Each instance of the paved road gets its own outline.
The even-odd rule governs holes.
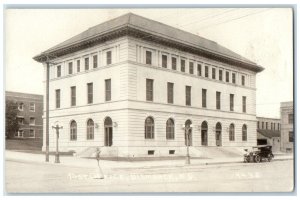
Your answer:
[[[57,192],[61,193],[66,192],[86,193],[99,192],[248,192],[291,191],[293,188],[293,160],[286,160],[284,161],[278,161],[270,162],[245,164],[241,163],[217,165],[180,167],[166,167],[126,169],[116,169],[106,173],[105,179],[96,179],[97,169],[82,167],[75,167],[28,162],[6,161],[6,191],[10,193],[19,192],[25,193],[48,192]]]

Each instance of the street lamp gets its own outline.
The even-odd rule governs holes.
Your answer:
[[[58,143],[59,133],[59,129],[63,129],[63,126],[59,126],[57,121],[55,126],[51,126],[53,127],[51,128],[56,130],[56,150],[55,159],[55,163],[60,163],[59,156]]]
[[[190,164],[190,156],[189,152],[190,140],[190,130],[192,130],[193,126],[193,124],[188,125],[190,126],[182,125],[182,127],[185,131],[186,145],[187,146],[186,157],[185,164]]]

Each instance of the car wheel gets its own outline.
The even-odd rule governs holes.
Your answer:
[[[245,163],[249,163],[250,161],[250,157],[244,157],[244,161]]]
[[[270,162],[272,159],[273,157],[270,153],[268,156],[268,161]]]
[[[261,157],[258,155],[256,155],[255,158],[255,162],[258,163],[261,161]]]

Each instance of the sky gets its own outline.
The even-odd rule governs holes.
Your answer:
[[[131,12],[175,27],[214,41],[223,46],[255,62],[266,69],[262,72],[257,74],[256,80],[257,94],[257,116],[280,118],[280,102],[293,100],[293,14],[291,9],[287,8],[221,8],[159,9],[154,9],[5,9],[4,14],[4,29],[5,45],[4,49],[5,79],[5,90],[39,94],[44,94],[43,81],[43,65],[34,61],[32,57],[53,46],[98,24],[126,13]]]

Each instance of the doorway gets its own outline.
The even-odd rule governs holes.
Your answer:
[[[112,146],[113,142],[113,132],[112,121],[110,117],[107,117],[104,122],[104,146]]]

